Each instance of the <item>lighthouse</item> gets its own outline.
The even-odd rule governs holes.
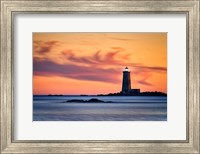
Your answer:
[[[130,71],[127,66],[123,71],[123,75],[122,88],[122,93],[126,93],[131,90],[131,84]]]

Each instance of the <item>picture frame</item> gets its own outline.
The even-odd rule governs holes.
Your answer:
[[[199,8],[200,0],[187,0],[183,1],[175,0],[159,0],[161,1],[153,0],[139,1],[135,0],[123,1],[91,1],[93,0],[79,1],[41,0],[42,1],[28,0],[1,0],[1,50],[0,54],[1,60],[1,108],[1,153],[199,153],[200,151],[199,145],[200,141],[199,134],[200,130],[199,123],[199,86],[200,73],[199,64],[199,15],[200,11]],[[50,141],[46,140],[14,140],[14,118],[13,111],[15,107],[14,88],[14,68],[13,70],[14,60],[13,45],[14,35],[13,28],[15,25],[13,21],[16,14],[34,13],[46,13],[50,14],[59,13],[124,13],[128,14],[133,13],[142,14],[140,13],[149,14],[160,14],[164,13],[175,14],[184,13],[187,17],[186,47],[187,51],[186,60],[187,65],[186,78],[186,90],[187,96],[186,106],[187,104],[186,129],[187,139],[183,141],[181,140],[131,140],[133,141],[127,140],[114,141],[108,140],[78,140],[68,141],[54,140]]]

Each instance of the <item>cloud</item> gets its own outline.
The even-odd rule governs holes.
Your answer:
[[[93,65],[95,67],[111,66],[110,67],[116,66],[114,67],[118,66],[120,68],[126,66],[133,66],[140,65],[137,63],[129,62],[127,57],[126,61],[124,58],[130,54],[124,54],[122,53],[121,52],[122,48],[117,47],[117,50],[113,50],[113,48],[111,51],[107,51],[106,53],[100,50],[96,51],[93,55],[87,56],[81,56],[77,55],[75,51],[66,49],[62,51],[62,55],[60,56],[64,56],[66,59],[66,60],[77,64],[78,65],[82,65],[82,64],[90,66],[91,65]],[[122,54],[120,56],[119,53],[120,53]]]
[[[150,66],[136,66],[139,67],[141,70],[141,68],[144,69],[152,70],[159,71],[165,71],[163,72],[167,71],[167,68],[163,67],[156,67],[152,66],[154,67]]]
[[[121,47],[111,47],[111,49],[118,51],[125,51],[125,49]]]
[[[57,41],[45,41],[47,42],[41,41],[35,41],[33,42],[34,46],[34,54],[41,54],[42,55],[46,53],[49,53],[55,46],[59,45],[59,42]]]
[[[153,86],[153,85],[149,83],[144,80],[139,80],[141,81],[137,81],[138,83],[149,86]]]
[[[112,49],[116,49],[115,51],[111,50],[112,51],[103,52],[100,50],[96,51],[93,55],[87,56],[78,56],[75,51],[71,50],[65,50],[62,52],[62,56],[65,56],[66,60],[77,64],[78,65],[82,65],[82,64],[90,66],[97,67],[107,66],[111,65],[111,67],[116,66],[120,68],[126,66],[132,67],[135,72],[136,73],[140,73],[141,71],[152,72],[160,72],[160,73],[168,71],[166,67],[150,66],[145,66],[139,63],[134,63],[129,61],[130,54],[124,54],[120,51],[118,51],[123,49],[124,48],[116,47],[112,48]],[[120,56],[119,54],[120,52]]]
[[[147,81],[152,75],[152,73],[148,72],[142,72],[139,77],[141,79],[137,80],[137,83],[148,86],[153,86],[153,84],[152,84]]]
[[[148,86],[152,86],[154,85],[148,82],[147,81],[151,75],[152,74],[148,75],[144,77],[141,78],[143,79],[138,80],[137,83]]]
[[[117,74],[121,75],[121,72],[115,69],[96,69],[93,67],[80,66],[71,64],[58,64],[54,62],[47,59],[34,58],[33,68],[34,72],[34,75],[49,76],[58,76],[65,77],[82,80],[97,81],[113,83],[118,83],[122,82],[118,79],[116,77]]]
[[[162,67],[148,66],[138,65],[137,65],[133,66],[133,67],[136,74],[140,74],[142,72],[155,72],[162,73],[166,73],[167,69],[166,67]]]

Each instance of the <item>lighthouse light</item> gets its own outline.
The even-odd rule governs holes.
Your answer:
[[[129,70],[127,66],[123,71],[125,72],[129,72]]]

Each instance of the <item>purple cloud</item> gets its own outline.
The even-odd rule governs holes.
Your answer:
[[[41,60],[43,59],[34,58],[33,66],[34,74],[34,75],[49,76],[60,76],[65,77],[82,80],[98,81],[105,82],[114,83],[118,83],[122,82],[120,80],[116,78],[116,74],[120,74],[122,73],[118,70],[112,69],[99,69],[101,68],[96,69],[95,67],[91,67],[81,66],[70,64],[58,64],[49,60],[45,59]]]
[[[141,84],[149,86],[153,86],[153,85],[144,80],[139,80],[141,81],[136,81],[140,84]]]

